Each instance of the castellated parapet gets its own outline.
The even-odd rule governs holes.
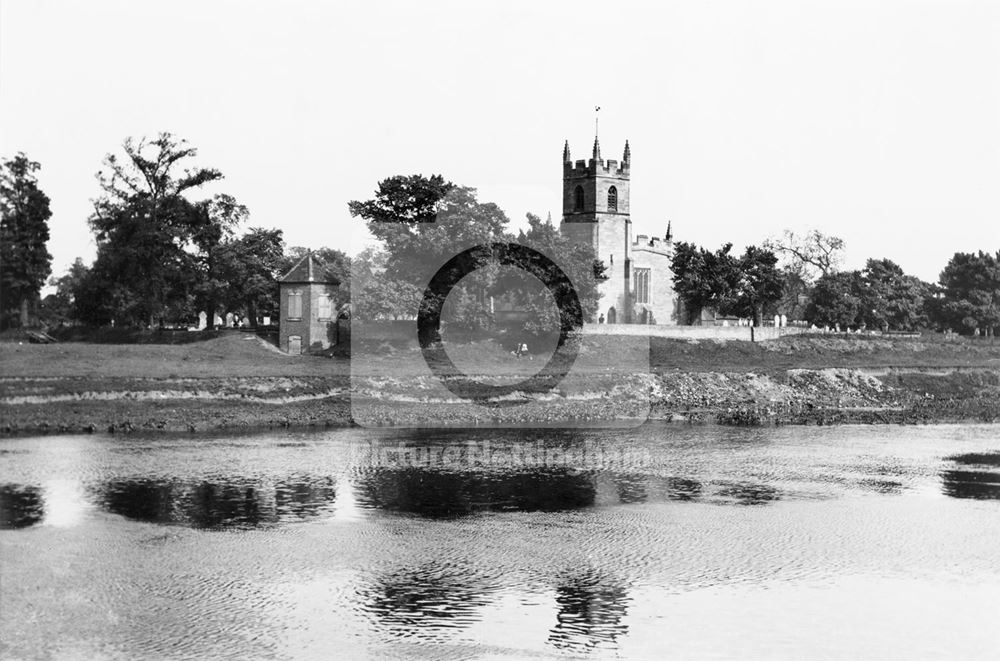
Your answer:
[[[660,237],[650,237],[644,234],[636,235],[632,243],[632,252],[643,251],[655,253],[669,257],[673,255],[673,241],[661,239]]]
[[[564,162],[564,178],[585,178],[603,175],[628,178],[631,165],[627,162],[620,162],[614,159],[604,160],[581,160],[573,162]]]
[[[564,146],[563,161],[564,194],[563,207],[563,221],[567,223],[598,223],[603,217],[618,216],[628,223],[629,207],[630,151],[627,141],[622,161],[601,158],[599,141],[595,138],[591,159],[572,161],[568,143]]]

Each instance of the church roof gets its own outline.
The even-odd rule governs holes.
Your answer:
[[[278,282],[288,284],[303,284],[316,283],[340,285],[340,280],[329,271],[327,266],[310,252],[298,261]]]

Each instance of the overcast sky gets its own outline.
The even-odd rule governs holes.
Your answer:
[[[483,2],[358,3],[282,2],[67,2],[4,0],[0,5],[0,154],[26,153],[43,164],[39,182],[52,200],[53,270],[60,274],[77,255],[91,261],[95,247],[86,223],[102,157],[130,137],[172,131],[200,149],[198,164],[222,169],[227,178],[216,190],[231,193],[251,209],[251,226],[281,227],[289,244],[349,249],[359,221],[348,216],[347,201],[370,198],[379,180],[395,174],[434,173],[480,190],[480,200],[497,202],[517,224],[528,211],[560,217],[562,141],[569,139],[574,159],[590,156],[595,105],[602,106],[600,132],[604,158],[620,158],[626,137],[632,145],[631,211],[636,233],[663,234],[670,218],[676,237],[712,248],[731,240],[738,249],[786,229],[819,229],[846,239],[848,267],[860,267],[868,257],[890,257],[909,272],[933,281],[954,251],[1000,250],[1000,3],[954,1],[593,3]]]

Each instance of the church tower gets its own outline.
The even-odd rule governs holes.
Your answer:
[[[631,222],[629,212],[630,148],[626,140],[622,161],[602,159],[598,139],[596,135],[590,160],[571,161],[568,140],[564,146],[563,161],[563,216],[560,230],[565,237],[593,246],[596,257],[605,264],[605,279],[599,286],[601,297],[599,312],[610,323],[629,323],[631,314],[630,290],[631,268]]]

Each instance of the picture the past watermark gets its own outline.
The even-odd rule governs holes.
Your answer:
[[[480,468],[498,468],[541,467],[586,470],[631,469],[652,465],[655,461],[647,448],[580,440],[569,444],[557,444],[543,439],[532,443],[494,443],[486,440],[458,444],[415,445],[408,443],[371,443],[358,449],[353,463],[370,467],[401,468],[431,468],[456,470]]]

